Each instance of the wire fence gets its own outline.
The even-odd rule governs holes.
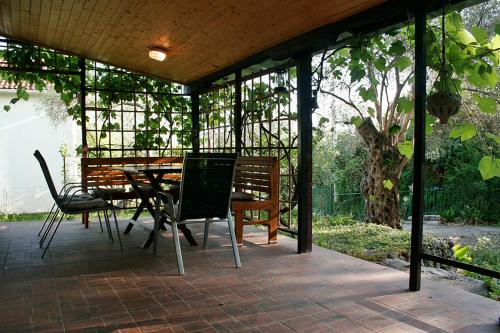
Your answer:
[[[498,198],[500,197],[500,189],[483,189],[475,191],[454,188],[450,187],[446,188],[425,188],[424,205],[424,215],[437,215],[449,219],[453,219],[460,218],[464,220],[477,221],[481,220],[486,221],[496,222],[500,221],[500,214]],[[313,189],[313,213],[321,215],[349,215],[358,219],[364,219],[364,215],[365,199],[361,193],[335,193],[333,187],[327,186],[315,186]],[[412,191],[400,191],[400,217],[406,219],[412,214]]]

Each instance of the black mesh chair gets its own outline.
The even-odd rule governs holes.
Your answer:
[[[57,219],[57,214],[54,214],[46,228],[42,241],[40,243],[42,246],[44,240],[50,233],[50,231],[57,220],[56,226],[42,254],[42,258],[43,258],[48,249],[61,222],[65,215],[72,214],[78,214],[94,212],[103,212],[106,225],[108,229],[108,233],[112,240],[110,223],[108,211],[111,210],[114,218],[116,227],[121,250],[123,251],[121,240],[116,217],[115,207],[112,204],[101,198],[92,198],[82,196],[83,185],[72,185],[60,193],[58,193],[56,189],[46,162],[41,153],[37,149],[34,154],[39,163],[50,191],[52,197],[58,210],[63,214]]]
[[[237,154],[199,154],[187,153],[184,159],[182,178],[180,186],[179,201],[178,206],[174,205],[174,197],[169,193],[163,192],[159,193],[156,202],[156,210],[154,248],[154,253],[156,254],[158,242],[158,235],[160,223],[165,219],[171,223],[179,273],[180,275],[184,275],[184,269],[177,227],[180,224],[205,223],[203,249],[207,248],[209,225],[214,222],[228,222],[229,231],[236,267],[241,267],[238,247],[236,241],[233,222],[230,209],[230,202]],[[165,209],[161,212],[160,207],[161,202],[165,202]]]
[[[80,187],[82,185],[79,183],[75,183],[71,182],[65,184],[61,189],[58,195],[61,200],[67,198],[72,197],[72,200],[89,200],[95,198],[93,194],[89,193],[78,193],[74,195],[72,193],[75,189]],[[58,207],[54,201],[54,203],[46,217],[37,235],[40,236],[48,222],[56,218],[60,212]],[[40,245],[42,245],[45,238],[43,237],[40,241]],[[99,219],[100,224],[101,228],[101,231],[103,231],[101,219]],[[47,236],[44,232],[43,236]]]

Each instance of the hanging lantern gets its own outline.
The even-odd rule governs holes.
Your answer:
[[[439,118],[441,124],[446,124],[451,116],[455,115],[459,111],[461,104],[461,97],[456,87],[450,77],[446,67],[445,52],[445,8],[443,3],[442,20],[441,61],[439,73],[436,81],[434,85],[436,89],[436,91],[427,97],[427,111],[432,115]]]
[[[287,87],[287,72],[283,69],[281,69],[276,72],[276,82],[275,80],[276,85],[274,88],[274,92],[277,93],[286,93],[288,92]]]

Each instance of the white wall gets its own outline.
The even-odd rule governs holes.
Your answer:
[[[58,190],[63,182],[62,169],[62,158],[59,152],[60,146],[65,143],[68,147],[68,153],[74,157],[74,150],[80,141],[79,127],[72,121],[68,121],[56,127],[50,122],[41,109],[44,94],[30,90],[30,99],[26,101],[20,101],[13,106],[9,112],[3,111],[3,106],[15,97],[15,90],[0,90],[0,212],[9,213],[38,212],[44,212],[49,210],[53,203],[41,170],[33,154],[37,148],[44,156]],[[73,157],[67,169],[73,177],[77,174],[78,167]]]

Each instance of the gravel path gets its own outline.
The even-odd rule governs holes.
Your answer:
[[[465,243],[469,245],[473,245],[479,236],[485,236],[492,237],[498,240],[497,245],[500,240],[500,227],[488,226],[478,226],[454,224],[441,224],[434,221],[426,222],[424,224],[424,234],[431,234],[443,237],[451,237],[461,239]],[[403,221],[403,229],[407,231],[411,231],[411,221]]]

